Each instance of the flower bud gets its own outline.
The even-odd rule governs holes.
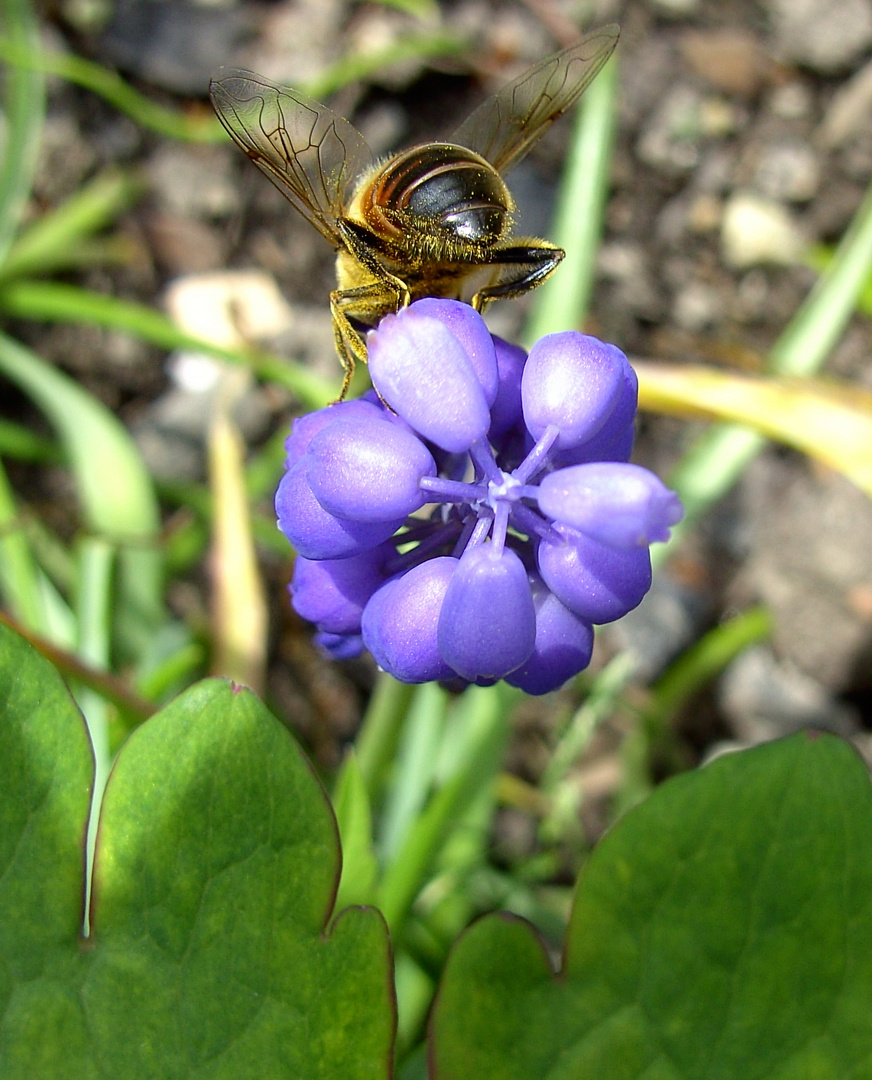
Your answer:
[[[448,664],[468,681],[499,679],[525,662],[533,651],[535,640],[535,611],[527,573],[518,555],[508,548],[497,550],[493,544],[487,543],[468,548],[463,554],[446,592],[438,627],[439,651]]]
[[[376,330],[370,331],[367,337],[370,376],[377,390],[387,404],[422,436],[443,449],[453,452],[465,451],[475,442],[486,435],[490,420],[486,398],[477,374],[460,341],[439,319],[416,311],[413,305],[383,319]]]
[[[555,690],[590,664],[594,638],[592,625],[569,610],[537,575],[531,575],[531,584],[536,614],[536,634],[533,652],[523,664],[505,677],[506,682],[523,690],[528,694],[539,695]]]
[[[521,376],[528,354],[521,348],[494,335],[493,340],[495,348],[498,377],[498,387],[495,399],[490,406],[491,422],[488,436],[491,442],[496,442],[522,419],[521,390]]]
[[[355,399],[335,403],[297,418],[292,421],[291,433],[285,441],[286,459],[285,467],[288,469],[305,454],[313,438],[325,427],[338,419],[359,416],[368,416],[374,418],[384,418],[387,414],[382,406],[363,399]]]
[[[495,343],[480,313],[469,305],[456,300],[428,297],[413,303],[410,308],[417,315],[425,315],[438,318],[460,342],[475,371],[488,407],[492,406],[498,392],[498,375]]]
[[[331,660],[338,661],[352,659],[360,655],[364,648],[363,640],[359,634],[336,634],[320,631],[313,636],[314,644]]]
[[[558,429],[557,449],[569,448],[589,439],[601,429],[626,396],[629,364],[625,355],[615,346],[573,331],[546,335],[535,343],[529,354],[522,378],[522,399],[525,422],[534,439],[539,440],[550,425]]]
[[[307,460],[303,457],[283,477],[276,492],[275,506],[279,527],[298,554],[310,559],[332,559],[349,557],[374,547],[391,537],[405,522],[405,517],[386,522],[358,522],[338,518],[324,509],[313,493],[307,478]]]
[[[415,683],[452,678],[455,674],[441,656],[437,640],[437,628],[445,594],[458,563],[454,558],[444,556],[429,560],[388,581],[376,591],[364,609],[361,623],[364,643],[380,666],[400,682]]]
[[[307,474],[312,491],[324,509],[335,516],[356,521],[375,522],[403,518],[423,506],[426,500],[419,487],[421,477],[436,475],[436,463],[424,444],[408,429],[381,419],[356,417],[338,420],[320,431],[311,441],[307,455]]]
[[[568,527],[559,524],[554,526],[555,540],[542,540],[537,551],[537,562],[542,579],[567,608],[586,621],[598,624],[614,621],[638,605],[650,587],[652,575],[649,549],[637,548],[624,551],[595,541]]]
[[[315,623],[320,630],[336,635],[359,634],[363,609],[371,596],[384,581],[383,567],[387,559],[395,554],[393,544],[385,543],[360,554],[342,559],[310,560],[298,555],[289,589],[294,610],[303,618]]]
[[[683,511],[677,495],[665,487],[653,473],[637,465],[611,462],[596,462],[562,468],[541,479],[538,498],[540,510],[557,521],[577,529],[596,541],[623,550],[644,547],[655,541],[669,540],[669,528],[681,519]]]

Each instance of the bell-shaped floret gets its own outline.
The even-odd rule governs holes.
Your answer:
[[[364,522],[340,519],[323,508],[312,491],[307,477],[308,461],[304,456],[283,476],[276,493],[275,506],[279,527],[299,555],[315,560],[345,558],[373,548],[389,538],[404,524],[405,516],[388,522]]]
[[[335,403],[297,418],[293,419],[290,436],[285,440],[286,458],[285,467],[288,469],[306,453],[313,438],[327,425],[341,418],[364,416],[376,419],[386,417],[386,412],[381,404],[362,399],[355,399]]]
[[[309,484],[320,504],[332,515],[353,521],[375,522],[402,518],[423,506],[426,500],[418,485],[422,477],[436,475],[436,465],[426,446],[407,428],[382,419],[355,417],[338,420],[322,429],[311,441],[307,455]]]
[[[410,307],[419,315],[423,314],[439,319],[460,342],[476,373],[488,406],[493,405],[498,389],[498,375],[495,343],[480,313],[468,304],[452,299],[426,297],[413,303]]]
[[[460,341],[439,318],[417,312],[415,304],[395,314],[387,315],[367,337],[370,377],[383,400],[419,434],[448,452],[462,452],[485,436],[491,420],[485,395],[475,369]]]
[[[610,422],[590,439],[583,443],[552,455],[551,464],[556,468],[572,465],[603,461],[616,462],[628,462],[633,449],[635,436],[635,425],[632,421],[615,435],[615,429]]]
[[[491,442],[495,443],[522,420],[521,387],[521,375],[528,355],[521,347],[494,336],[492,340],[495,348],[498,377],[498,387],[495,399],[490,406],[491,420],[488,436]]]
[[[535,440],[540,439],[548,427],[556,427],[559,433],[555,446],[558,450],[575,446],[591,438],[607,423],[613,412],[627,400],[627,386],[632,384],[628,359],[617,347],[573,330],[545,336],[535,343],[530,352],[522,375],[522,400],[525,423]]]
[[[364,648],[362,637],[358,634],[334,634],[324,631],[319,631],[314,635],[313,642],[331,660],[338,661],[352,659],[360,655]]]
[[[677,495],[668,489],[652,472],[637,465],[612,462],[596,462],[562,468],[542,478],[538,491],[539,509],[546,515],[561,523],[572,526],[598,542],[623,550],[644,547],[655,541],[668,541],[670,527],[681,519],[683,510]]]
[[[535,573],[530,579],[536,614],[536,637],[532,654],[521,666],[506,676],[506,681],[530,694],[539,695],[557,689],[589,665],[592,653],[594,637],[592,625],[569,610],[547,587]]]
[[[534,605],[526,570],[517,554],[508,548],[497,549],[495,545],[488,543],[466,548],[446,592],[438,627],[439,651],[447,663],[469,682],[499,679],[524,663],[533,651],[536,631]]]
[[[388,581],[375,592],[364,609],[361,623],[364,643],[380,666],[400,682],[417,683],[453,678],[455,674],[441,656],[437,640],[437,629],[444,598],[451,579],[459,563],[452,557],[442,556],[425,562]]]
[[[320,630],[338,635],[359,634],[363,609],[372,595],[385,580],[384,567],[386,560],[396,554],[393,544],[386,543],[358,555],[343,559],[313,560],[298,556],[289,589],[294,610],[303,618],[316,624]]]
[[[537,552],[537,562],[542,579],[566,607],[586,621],[598,624],[614,621],[636,607],[650,587],[652,576],[649,548],[645,547],[622,550],[600,543],[571,528],[558,524],[553,527],[554,539],[541,540]]]

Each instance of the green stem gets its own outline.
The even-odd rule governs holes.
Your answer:
[[[560,193],[553,232],[554,241],[566,251],[566,257],[553,276],[534,296],[532,315],[524,335],[528,346],[546,334],[584,324],[592,292],[609,180],[617,111],[617,61],[612,57],[587,90],[579,105]]]
[[[460,766],[433,797],[423,813],[416,820],[386,869],[376,895],[376,902],[391,929],[396,933],[416,897],[426,881],[452,828],[484,786],[492,784],[499,770],[509,733],[509,702],[514,700],[514,693],[495,686],[487,689],[471,687],[466,690],[460,703],[449,720],[450,736],[454,742],[464,742]]]
[[[2,110],[5,122],[3,153],[0,157],[0,266],[5,258],[19,224],[30,190],[41,140],[45,93],[45,79],[42,72],[28,68],[10,67],[3,72],[3,93]],[[38,26],[33,4],[28,0],[4,0],[0,8],[10,44],[21,51],[32,51],[38,48]]]

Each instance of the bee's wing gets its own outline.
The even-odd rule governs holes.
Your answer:
[[[336,247],[342,244],[334,222],[341,216],[356,180],[372,163],[372,154],[363,137],[350,123],[323,105],[293,89],[276,85],[261,76],[240,69],[221,69],[210,83],[210,95],[218,117],[232,138],[302,214]]]
[[[617,25],[608,25],[583,38],[574,45],[546,59],[523,74],[477,108],[452,135],[450,141],[476,151],[499,171],[505,171],[523,157],[549,126],[573,105],[605,64],[617,44],[619,29]]]

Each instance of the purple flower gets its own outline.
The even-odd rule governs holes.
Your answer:
[[[485,685],[502,678],[534,695],[554,690],[589,664],[595,624],[617,619],[639,603],[652,582],[649,543],[667,538],[683,512],[676,496],[648,471],[629,463],[638,388],[635,375],[621,350],[574,331],[539,340],[530,353],[490,335],[473,308],[452,300],[425,299],[383,319],[367,340],[374,394],[361,401],[340,403],[296,421],[287,445],[289,467],[276,496],[279,526],[300,554],[290,589],[295,610],[316,623],[320,647],[337,658],[358,653],[362,643],[385,670],[407,683],[457,678]]]

